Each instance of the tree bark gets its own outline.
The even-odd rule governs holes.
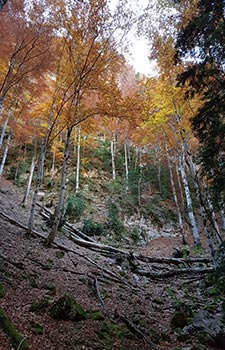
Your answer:
[[[191,197],[190,190],[187,179],[187,176],[184,168],[183,155],[179,155],[179,166],[182,180],[184,188],[185,196],[186,196],[186,200],[188,215],[191,227],[194,240],[194,244],[195,246],[199,246],[200,244],[199,234],[195,218],[193,210],[192,200]]]
[[[42,175],[44,165],[45,157],[47,146],[47,138],[44,138],[44,139],[42,142],[39,160],[38,164],[37,175],[35,183],[34,193],[33,195],[31,209],[29,218],[28,223],[28,235],[31,235],[33,228],[34,224],[34,220],[36,205],[37,201],[38,193],[40,187]]]
[[[11,110],[12,106],[11,105],[8,111],[7,115],[2,128],[0,139],[0,148],[1,148],[3,141],[6,131],[7,126],[11,115]]]
[[[0,167],[0,179],[1,179],[3,172],[4,168],[8,153],[9,147],[11,140],[12,134],[12,130],[10,130],[8,136],[4,151],[2,161]]]
[[[180,208],[178,200],[175,186],[173,178],[173,175],[171,162],[170,160],[168,148],[165,137],[165,133],[164,135],[164,143],[166,155],[168,166],[170,178],[171,186],[174,200],[176,207],[178,219],[178,222],[180,230],[182,236],[182,240],[183,244],[186,244],[186,241],[184,231],[183,222]]]
[[[127,195],[129,191],[129,175],[128,160],[127,147],[127,143],[125,139],[124,144],[124,152],[125,168],[125,191]]]
[[[26,188],[25,193],[23,199],[21,203],[24,207],[25,205],[26,207],[28,198],[30,191],[31,185],[33,177],[34,169],[35,169],[36,157],[36,150],[35,153],[32,159],[32,161],[30,167],[29,175]]]
[[[77,193],[79,189],[80,169],[80,154],[81,138],[81,131],[79,126],[77,129],[77,154],[76,152],[77,158],[76,170],[75,187],[75,192]]]
[[[114,181],[116,178],[115,162],[115,134],[113,131],[111,134],[111,143],[110,141],[111,148],[110,146],[111,151],[111,155],[112,169],[112,177]]]
[[[141,148],[139,148],[139,172],[138,187],[138,203],[140,207],[141,205],[141,191],[142,175],[142,168],[143,166],[142,161],[142,157]]]
[[[73,128],[72,126],[67,128],[67,136],[65,142],[64,154],[62,170],[61,177],[61,182],[60,189],[58,207],[57,205],[55,220],[54,219],[54,224],[47,238],[46,243],[46,247],[50,247],[54,240],[58,230],[59,224],[63,216],[63,211],[66,182],[67,161],[69,157],[70,143],[70,139]]]
[[[220,213],[222,222],[222,228],[225,232],[225,218],[224,209],[220,209]]]

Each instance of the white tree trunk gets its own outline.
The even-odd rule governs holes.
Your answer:
[[[6,131],[7,126],[11,115],[11,108],[10,108],[7,114],[7,116],[4,122],[1,133],[0,140],[0,148],[1,148],[3,141]]]
[[[55,165],[56,151],[56,146],[53,145],[53,151],[52,160],[52,164],[50,172],[50,178],[53,179],[54,177],[55,169]]]
[[[220,212],[222,223],[222,229],[225,230],[225,218],[224,209],[221,209]]]
[[[42,141],[40,155],[38,163],[37,176],[36,178],[34,191],[33,195],[32,202],[29,219],[28,222],[28,234],[29,236],[32,232],[34,224],[35,211],[37,202],[39,188],[40,188],[41,181],[44,165],[45,157],[47,146],[47,140],[46,138]]]
[[[179,227],[182,237],[182,243],[186,245],[186,241],[184,231],[183,222],[180,208],[177,196],[175,185],[173,177],[173,174],[171,161],[169,155],[168,147],[164,135],[164,143],[165,147],[166,155],[168,166],[170,178],[171,185],[174,201],[176,206],[178,221]]]
[[[127,195],[129,191],[129,175],[128,160],[127,148],[127,144],[125,140],[124,145],[124,149],[125,165],[125,191]]]
[[[81,139],[81,131],[79,126],[77,129],[77,157],[76,170],[75,187],[75,192],[78,192],[79,188],[80,171],[80,155]]]
[[[28,198],[30,191],[31,185],[33,177],[34,169],[35,169],[36,155],[36,151],[32,159],[32,161],[30,167],[29,175],[26,188],[25,193],[23,199],[21,203],[24,207],[25,205],[26,207]]]
[[[179,155],[179,168],[183,184],[186,200],[188,215],[192,231],[195,246],[199,246],[200,244],[199,234],[195,218],[193,210],[192,200],[191,198],[190,189],[188,184],[186,172],[185,172],[183,156]]]
[[[112,170],[112,177],[114,181],[116,178],[115,160],[115,133],[111,133],[111,141],[110,146],[111,144],[110,150],[111,148],[111,154]]]
[[[142,170],[143,166],[142,161],[142,157],[141,148],[139,148],[139,173],[138,188],[138,203],[140,207],[141,203],[141,191],[142,175]]]
[[[9,147],[11,141],[12,133],[12,132],[11,129],[8,135],[7,141],[5,147],[2,160],[0,167],[0,179],[1,179],[3,172],[4,168],[8,153]]]

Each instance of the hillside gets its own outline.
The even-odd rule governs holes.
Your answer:
[[[3,213],[26,225],[28,211],[20,206],[22,192],[8,181],[4,180],[1,186],[0,213],[1,266],[0,275],[0,282],[5,294],[1,299],[1,307],[22,336],[20,343],[10,340],[6,333],[0,330],[0,350],[18,349],[23,349],[26,340],[32,350],[99,349],[156,349],[160,350],[179,349],[205,350],[223,344],[224,338],[219,339],[214,329],[214,335],[204,337],[205,328],[182,336],[182,329],[193,321],[194,315],[202,310],[207,311],[207,317],[212,318],[221,312],[217,296],[209,291],[213,288],[209,283],[207,287],[201,274],[189,274],[167,277],[153,277],[154,274],[178,269],[174,265],[151,263],[147,263],[147,271],[152,272],[152,277],[146,277],[136,273],[133,265],[123,255],[106,253],[83,248],[73,242],[65,233],[60,232],[57,238],[57,245],[49,249],[43,247],[43,239],[37,236],[27,239],[25,230],[9,222],[2,214]],[[133,254],[141,254],[150,258],[171,257],[175,247],[182,249],[180,236],[154,238],[149,244],[132,250]],[[57,301],[65,295],[70,295],[86,311],[85,316],[69,319],[64,310],[56,320],[50,316],[50,311]],[[47,226],[37,212],[35,230],[46,236]],[[138,270],[146,268],[146,264],[137,260]],[[205,263],[196,262],[194,266],[207,267]],[[196,257],[196,253],[192,248],[189,256]],[[69,251],[63,250],[62,246],[67,247]],[[70,316],[72,312],[67,310]]]

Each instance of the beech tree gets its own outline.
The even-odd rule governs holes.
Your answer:
[[[26,80],[30,80],[37,78],[43,70],[45,70],[50,61],[51,56],[49,51],[51,40],[51,36],[48,28],[41,20],[41,6],[36,8],[37,16],[39,11],[40,17],[38,22],[32,19],[28,20],[28,14],[25,13],[25,2],[21,0],[17,0],[10,3],[6,12],[1,13],[0,29],[1,41],[0,64],[1,62],[0,87],[0,117],[5,99],[11,90],[17,85],[26,82]]]
[[[66,126],[67,136],[65,142],[64,153],[59,200],[57,208],[53,227],[47,239],[47,246],[51,245],[57,232],[58,227],[63,215],[64,210],[63,206],[64,202],[66,173],[66,167],[69,154],[70,141],[73,128],[92,116],[99,114],[96,102],[91,108],[85,107],[85,97],[94,92],[97,94],[103,83],[114,71],[114,75],[120,66],[120,58],[116,50],[116,44],[113,35],[120,25],[116,16],[111,16],[106,3],[101,1],[88,1],[72,3],[58,4],[62,10],[57,18],[64,31],[65,55],[67,64],[64,67],[65,75],[63,81],[64,96],[66,96],[66,103],[64,108],[66,119]]]

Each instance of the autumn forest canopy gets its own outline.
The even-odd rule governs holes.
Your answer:
[[[77,350],[123,349],[192,350],[225,349],[225,343],[225,140],[225,0],[151,0],[147,1],[117,0],[0,0],[0,288],[0,349]],[[149,42],[148,59],[157,66],[153,75],[137,72],[128,61],[133,37]]]
[[[113,230],[122,236],[124,215],[132,215],[132,210],[154,218],[158,224],[172,223],[179,229],[184,243],[188,224],[195,246],[201,245],[199,234],[199,216],[213,257],[215,248],[222,242],[221,229],[225,226],[224,211],[225,177],[224,70],[225,46],[224,1],[195,0],[191,1],[154,1],[140,11],[134,8],[125,0],[112,7],[108,1],[50,1],[15,1],[1,2],[0,23],[1,40],[0,63],[0,109],[1,131],[0,141],[1,153],[0,177],[5,177],[24,187],[23,206],[31,199],[28,232],[33,232],[39,192],[44,192],[44,201],[54,203],[55,209],[47,242],[48,247],[52,244],[58,230],[68,218],[72,220],[83,220],[83,225],[103,225],[103,217],[98,223],[94,221],[95,214],[91,197],[96,191],[105,192],[102,200],[109,213],[107,230]],[[135,71],[126,61],[126,47],[130,30],[136,30],[137,34],[148,39],[150,46],[149,58],[157,61],[157,74],[153,77],[147,77]],[[161,211],[157,214],[158,206],[162,209],[163,205],[168,213]]]

